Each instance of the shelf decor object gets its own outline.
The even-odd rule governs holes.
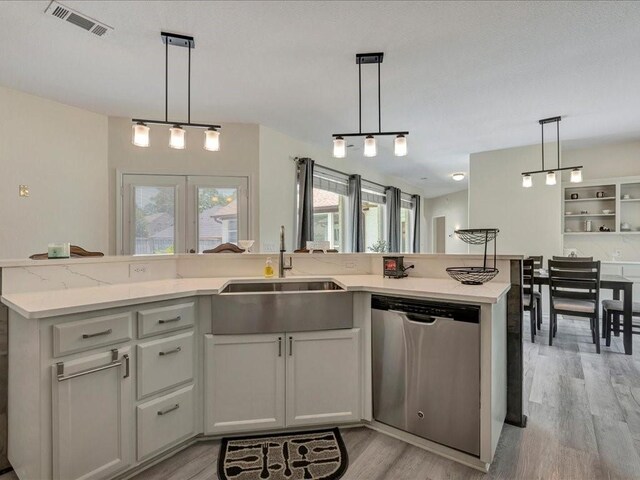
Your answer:
[[[558,116],[539,120],[541,127],[541,160],[542,166],[541,170],[522,172],[522,186],[529,189],[533,184],[533,179],[532,175],[540,173],[546,173],[546,185],[554,185],[557,183],[556,172],[571,170],[570,183],[578,183],[582,182],[582,170],[583,166],[561,167],[560,150],[559,123],[562,117]],[[557,168],[553,169],[545,169],[544,140],[544,125],[549,123],[556,123],[557,141]]]
[[[483,267],[448,267],[446,270],[450,277],[466,285],[480,285],[493,279],[499,272],[496,266],[496,239],[500,229],[494,228],[487,229],[468,229],[456,230],[454,233],[462,240],[466,243],[472,245],[484,245]],[[490,241],[494,241],[493,267],[487,267],[487,246]]]
[[[220,151],[220,125],[211,124],[191,123],[191,51],[195,46],[194,37],[166,32],[161,32],[162,41],[165,45],[165,120],[133,119],[132,143],[136,146],[143,147],[150,147],[150,129],[147,124],[170,125],[169,134],[169,147],[176,149],[186,149],[186,131],[183,127],[192,127],[204,129],[204,149],[210,151]],[[184,47],[188,49],[188,83],[187,122],[176,122],[168,120],[168,50],[170,46]]]
[[[356,54],[356,63],[358,66],[358,71],[359,87],[358,91],[359,111],[359,128],[358,132],[350,133],[337,133],[332,135],[333,139],[333,156],[336,158],[346,158],[346,142],[345,137],[365,137],[364,142],[364,157],[373,157],[377,156],[376,136],[395,136],[394,145],[394,156],[406,156],[408,152],[407,145],[407,139],[408,131],[382,131],[381,126],[381,119],[380,66],[383,60],[384,52],[378,52],[376,53],[362,53]],[[378,96],[378,132],[362,132],[362,64],[377,64]]]

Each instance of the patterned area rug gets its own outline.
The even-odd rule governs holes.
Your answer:
[[[218,462],[218,475],[221,480],[300,480],[304,479],[321,480],[335,480],[341,478],[348,468],[348,456],[338,428],[333,429],[294,433],[227,438],[223,437]]]

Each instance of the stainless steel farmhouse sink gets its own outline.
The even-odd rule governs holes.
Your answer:
[[[296,282],[271,282],[249,283],[231,283],[222,290],[221,294],[232,293],[250,293],[273,292],[287,292],[310,291],[326,291],[345,290],[333,281],[298,281]]]
[[[331,281],[314,281],[237,282],[228,284],[218,295],[212,296],[212,334],[222,334],[278,333],[353,328],[353,294]]]

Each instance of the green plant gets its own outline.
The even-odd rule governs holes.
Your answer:
[[[368,250],[378,253],[383,253],[388,251],[388,245],[387,241],[383,240],[378,240],[372,245],[368,247]]]

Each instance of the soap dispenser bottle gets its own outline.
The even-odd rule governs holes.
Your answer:
[[[272,265],[272,261],[271,257],[268,257],[265,264],[264,271],[264,277],[267,278],[272,278],[274,275],[274,270]]]

